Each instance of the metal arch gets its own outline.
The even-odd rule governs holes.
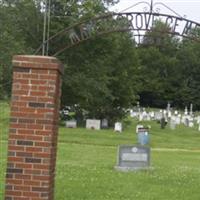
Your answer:
[[[66,50],[67,50],[80,44],[93,38],[91,37],[92,38],[87,38],[83,40],[82,40],[78,43],[70,45],[65,46],[54,54],[51,56],[56,56],[65,51]],[[128,29],[129,28],[125,29],[120,29],[113,31],[113,30],[105,32],[102,32],[95,36],[96,37],[104,36],[112,33],[125,32],[131,31],[133,29]],[[137,34],[133,34],[134,37],[138,37],[139,39],[137,43],[137,45],[143,44],[141,42],[141,37],[150,37],[148,38],[152,37],[144,34],[138,33]],[[200,39],[193,38],[189,36],[185,36],[183,37],[191,40],[192,40],[196,42],[200,42]],[[154,31],[157,33],[163,34],[163,33],[171,35],[175,35],[171,32],[165,31]],[[150,31],[150,29],[149,29],[145,31]],[[144,44],[144,46],[149,46],[145,44]],[[176,35],[179,36],[181,35]]]
[[[40,50],[41,52],[42,47],[44,44],[45,43],[46,43],[53,40],[54,39],[64,33],[67,32],[75,27],[77,27],[82,24],[87,23],[90,21],[97,21],[95,20],[106,18],[113,15],[111,12],[110,14],[108,14],[100,16],[96,16],[91,19],[81,21],[74,24],[70,26],[65,28],[65,29],[59,31],[55,34],[50,37],[49,38],[49,39],[44,41],[36,50],[34,54],[38,54],[39,52]]]
[[[163,3],[161,2],[157,2],[153,5],[155,6],[156,5],[162,5],[163,6],[174,13],[176,15],[181,18],[183,17],[180,15],[172,9]]]
[[[169,34],[175,35],[191,39],[196,41],[200,41],[200,40],[193,37],[194,36],[189,35],[190,31],[193,27],[200,28],[200,24],[194,21],[189,20],[182,17],[152,12],[126,12],[122,13],[110,13],[105,15],[94,17],[94,18],[77,23],[65,29],[60,31],[44,42],[48,42],[55,43],[55,45],[50,45],[56,47],[56,43],[65,41],[65,45],[61,48],[56,50],[52,54],[55,56],[59,54],[65,50],[77,45],[92,38],[99,36],[105,35],[110,33],[117,32],[133,31],[133,32],[133,36],[137,37],[142,37],[141,31],[147,31],[151,30],[155,18],[160,17],[164,18],[166,23],[170,21],[172,25],[172,21],[174,27],[171,27],[171,32],[166,32]],[[178,26],[178,22],[184,22],[185,26],[183,32],[176,31],[176,26]],[[35,53],[37,54],[41,50],[42,44]],[[134,31],[138,31],[136,35]]]
[[[151,3],[150,3],[146,1],[142,1],[132,5],[132,6],[129,7],[119,12],[124,12],[134,7],[135,7],[140,4],[147,4],[149,7],[149,12],[152,13],[154,12],[154,7],[157,5],[161,5],[163,6],[172,12],[176,15],[180,17],[183,17],[175,11],[165,4],[161,2],[158,2],[154,3],[154,0],[151,0]]]
[[[141,4],[146,4],[151,8],[152,4],[153,3],[149,4],[149,3],[145,1],[140,1],[142,2],[139,2],[121,11],[119,12],[122,13],[128,10],[129,10],[129,9]],[[151,9],[150,9],[150,10],[151,10]]]

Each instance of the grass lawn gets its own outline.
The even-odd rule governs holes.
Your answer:
[[[142,200],[189,200],[200,200],[200,194],[198,186],[200,182],[200,147],[199,142],[200,134],[193,129],[191,130],[180,127],[175,132],[168,129],[160,130],[159,125],[155,123],[151,123],[151,144],[152,148],[151,157],[151,164],[153,169],[146,171],[122,173],[114,170],[113,168],[116,164],[117,148],[119,144],[137,144],[134,132],[134,122],[126,131],[121,134],[115,134],[112,130],[102,131],[97,131],[81,129],[70,129],[60,128],[57,169],[56,188],[56,200],[64,199],[77,200],[102,200],[106,199],[110,200]]]
[[[7,152],[7,139],[8,133],[9,115],[9,104],[5,102],[0,101],[0,199],[3,199],[3,192],[5,187],[4,184],[6,166]]]
[[[116,163],[116,147],[95,146],[91,145],[69,144],[67,145],[60,142],[57,166],[56,193],[56,200],[64,199],[77,200],[105,200],[103,199],[112,200],[159,200],[180,200],[199,200],[200,198],[199,186],[200,178],[200,170],[199,166],[200,160],[199,152],[178,152],[152,151],[152,163],[153,169],[149,171],[123,173],[115,171],[113,167]]]
[[[147,171],[133,172],[124,173],[116,171],[112,168],[116,165],[117,151],[118,144],[136,144],[137,142],[135,131],[135,126],[138,121],[132,121],[122,134],[117,134],[111,130],[100,130],[102,131],[87,130],[83,128],[73,129],[69,129],[61,127],[59,131],[59,136],[55,192],[55,200],[134,200],[200,200],[199,186],[200,182],[200,132],[198,132],[196,127],[191,129],[180,126],[175,131],[168,128],[161,130],[159,125],[155,122],[146,122],[151,125],[150,136],[151,140],[150,144],[151,148],[151,163],[152,169]],[[1,130],[0,153],[0,199],[3,200],[4,180],[5,175],[7,138],[8,110],[4,107],[4,112],[0,112],[0,126]]]

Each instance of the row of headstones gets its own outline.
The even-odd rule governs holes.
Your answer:
[[[186,112],[182,115],[183,114],[178,113],[178,111],[174,111],[174,113],[170,112],[172,111],[161,110],[158,112],[156,112],[152,111],[148,113],[144,109],[143,112],[135,112],[131,110],[130,112],[130,116],[138,118],[139,121],[149,121],[154,120],[161,121],[162,117],[163,118],[167,121],[165,122],[169,122],[170,126],[170,128],[175,129],[176,125],[180,125],[181,123],[188,127],[194,127],[194,125],[196,122],[199,126],[199,131],[200,129],[200,116],[194,117],[193,114],[191,115]]]
[[[102,129],[107,129],[108,127],[108,120],[106,119],[101,120],[93,119],[87,119],[86,122],[86,128],[89,129],[99,130]],[[77,121],[75,120],[68,120],[70,121],[66,121],[66,127],[69,128],[77,128]],[[116,122],[114,125],[114,131],[118,132],[122,132],[122,123],[120,122]]]
[[[148,121],[153,120],[159,120],[164,116],[166,118],[171,118],[173,116],[179,116],[177,117],[186,116],[193,117],[193,114],[184,113],[184,115],[180,114],[176,109],[174,112],[165,110],[161,110],[158,112],[150,111],[152,112],[146,112],[145,108],[142,112],[138,112],[136,111],[130,110],[130,116],[133,117],[139,117],[137,118],[141,121],[146,120]]]

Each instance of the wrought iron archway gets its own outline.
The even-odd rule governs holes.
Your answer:
[[[137,43],[141,43],[146,32],[151,30],[156,20],[160,20],[166,24],[170,27],[169,31],[165,32],[165,33],[191,39],[200,42],[200,38],[196,36],[196,30],[200,29],[200,23],[190,20],[186,19],[170,8],[164,4],[160,2],[153,3],[153,0],[151,0],[151,3],[144,1],[135,4],[130,7],[134,7],[140,4],[145,4],[144,11],[140,12],[131,12],[109,13],[101,16],[97,16],[91,19],[79,22],[58,32],[47,40],[36,50],[35,54],[39,53],[45,45],[50,46],[56,47],[56,43],[62,43],[64,44],[61,48],[57,49],[55,48],[51,55],[55,56],[70,48],[90,39],[95,37],[104,35],[116,32],[124,32],[131,31]],[[160,13],[160,8],[156,6],[162,6],[168,9],[168,10],[174,14],[168,14]]]

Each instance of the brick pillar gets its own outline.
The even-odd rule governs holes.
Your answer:
[[[6,178],[6,183],[5,200],[53,200],[55,170],[57,141],[58,129],[59,109],[61,89],[61,76],[63,72],[63,68],[60,62],[55,57],[31,56],[14,56],[13,61],[13,82],[12,91],[11,114],[8,147],[8,158]]]

